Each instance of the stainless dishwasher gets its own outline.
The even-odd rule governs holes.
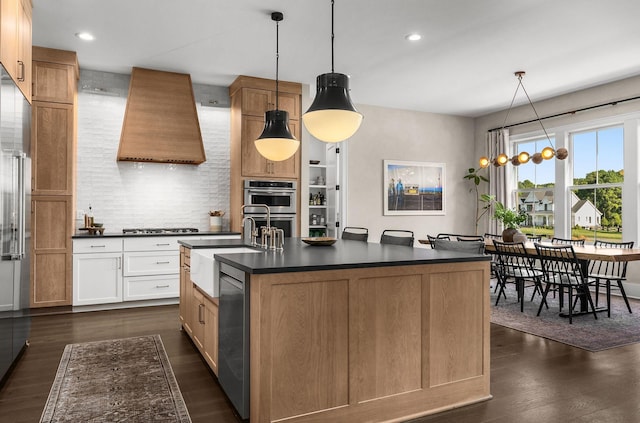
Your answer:
[[[219,307],[219,338],[218,361],[218,380],[242,419],[249,419],[249,365],[249,296],[248,287],[249,279],[245,272],[220,262],[219,275],[220,288]]]

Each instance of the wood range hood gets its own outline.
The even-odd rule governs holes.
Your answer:
[[[186,74],[159,71],[133,67],[117,158],[118,161],[130,161],[187,164],[200,164],[206,160],[190,75]]]

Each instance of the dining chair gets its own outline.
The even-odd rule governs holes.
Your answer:
[[[538,243],[534,243],[542,268],[546,285],[543,294],[543,302],[540,304],[537,315],[540,315],[543,303],[546,303],[546,298],[551,287],[554,286],[559,288],[560,295],[559,308],[562,313],[564,289],[566,288],[568,295],[568,314],[569,322],[571,325],[574,313],[573,310],[575,305],[574,296],[584,296],[588,302],[587,311],[589,306],[594,317],[597,321],[597,315],[589,287],[587,276],[583,274],[582,267],[576,255],[572,245],[543,245]]]
[[[401,245],[413,247],[414,243],[414,235],[413,231],[407,230],[384,230],[381,236],[380,244],[388,244]]]
[[[436,236],[439,240],[440,239],[450,240],[451,238],[451,234],[444,233],[440,233]]]
[[[541,242],[543,236],[530,234],[525,234],[527,237],[527,241],[534,242]]]
[[[500,241],[502,241],[503,240],[502,235],[487,233],[486,233],[482,236],[486,239],[492,240],[494,239]]]
[[[515,285],[517,294],[517,298],[520,303],[521,313],[524,309],[524,299],[525,289],[532,287],[534,288],[531,298],[531,302],[537,292],[542,296],[543,290],[542,281],[544,277],[544,272],[535,266],[536,261],[536,257],[527,252],[523,243],[509,243],[493,240],[497,258],[496,271],[499,290],[495,305],[497,306],[502,295],[507,298],[505,290],[508,282],[512,281]],[[546,304],[546,300],[544,297],[541,304]],[[526,282],[530,282],[528,286]]]
[[[585,240],[583,239],[566,239],[554,237],[552,237],[551,242],[552,244],[561,245],[585,246]]]
[[[605,283],[607,307],[607,314],[610,318],[611,310],[611,294],[612,282],[615,282],[620,293],[624,300],[629,312],[632,313],[631,307],[624,289],[622,282],[626,280],[627,262],[621,262],[597,260],[592,260],[589,265],[589,278],[593,280],[592,285],[595,285],[595,305],[598,306],[599,289],[601,281]],[[600,241],[596,240],[594,244],[595,248],[609,248],[632,249],[634,245],[634,241],[628,242],[618,242]]]
[[[457,241],[463,241],[461,242],[470,241],[483,241],[484,243],[484,239],[482,236],[468,235],[460,235],[456,237]]]
[[[439,250],[454,251],[471,253],[476,254],[483,254],[485,245],[483,241],[468,241],[462,242],[435,238],[433,245],[435,250]]]
[[[427,235],[427,238],[432,249],[434,248],[434,243],[436,239],[438,239],[439,238],[429,235]]]
[[[368,240],[368,229],[361,227],[345,227],[342,232],[341,239],[352,240],[367,242]]]

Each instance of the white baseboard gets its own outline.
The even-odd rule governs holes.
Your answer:
[[[74,306],[72,309],[73,312],[81,312],[100,311],[118,309],[135,308],[142,307],[166,305],[172,305],[179,304],[179,298],[169,298],[167,299],[161,299],[138,301],[130,301],[119,303],[102,304],[82,306]]]

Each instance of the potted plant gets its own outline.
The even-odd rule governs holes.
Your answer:
[[[500,201],[494,201],[494,213],[493,217],[498,220],[501,221],[504,227],[502,234],[503,241],[508,242],[521,242],[526,241],[526,236],[519,231],[520,225],[526,222],[527,216],[523,210],[510,209],[506,207]],[[514,241],[514,235],[516,235],[516,239]]]
[[[483,175],[479,174],[482,168],[474,169],[476,168],[469,168],[467,172],[462,178],[469,180],[475,184],[471,187],[474,191],[476,199],[475,225],[476,231],[476,235],[478,235],[478,227],[480,219],[489,211],[491,204],[495,197],[487,194],[480,194],[479,185],[483,182],[489,182],[489,179]],[[482,202],[485,205],[481,205]]]

